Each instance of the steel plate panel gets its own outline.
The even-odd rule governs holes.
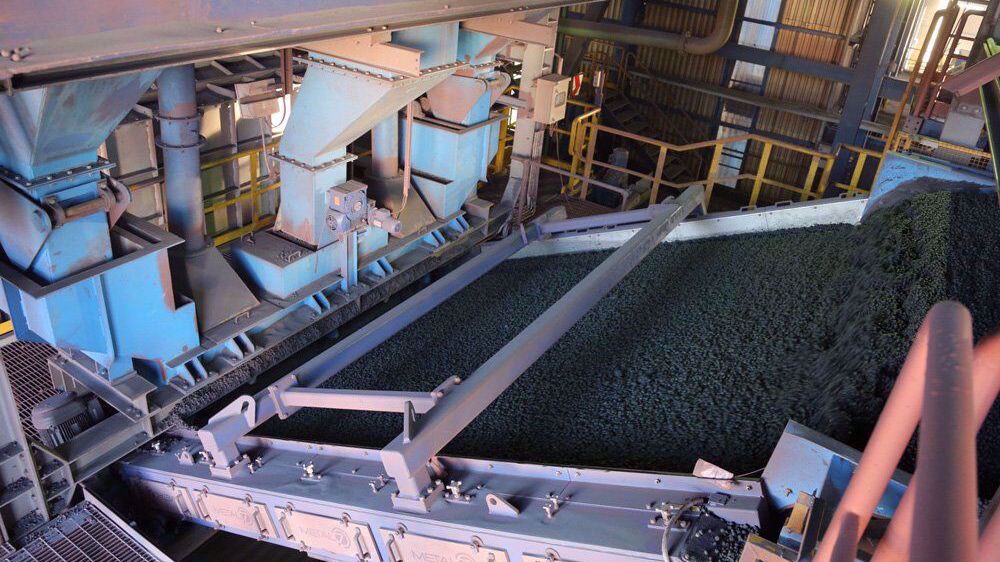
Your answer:
[[[402,533],[389,529],[380,529],[380,533],[389,551],[389,556],[395,562],[510,562],[506,551],[485,546],[475,546],[474,538],[470,536],[470,541],[465,543],[428,537],[409,533]]]
[[[249,496],[243,499],[238,499],[204,492],[200,492],[201,507],[204,509],[203,518],[210,520],[221,526],[240,530],[272,538],[276,536],[274,526],[265,506],[259,503],[254,503]]]
[[[368,525],[354,522],[349,520],[326,517],[287,509],[278,511],[279,522],[286,539],[303,544],[309,551],[318,550],[353,559],[357,558],[377,562],[382,562],[373,534]]]

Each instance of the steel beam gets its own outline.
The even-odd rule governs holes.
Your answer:
[[[393,499],[395,508],[407,511],[426,511],[432,499],[427,491],[431,484],[431,476],[427,468],[428,462],[512,384],[626,276],[633,269],[687,216],[703,201],[703,187],[697,186],[686,189],[677,199],[654,207],[652,220],[519,334],[446,396],[425,416],[418,421],[416,429],[412,434],[401,434],[382,450],[382,460],[388,475],[395,478],[400,494]]]
[[[247,3],[224,0],[150,0],[140,9],[122,9],[120,2],[67,2],[42,1],[28,9],[18,2],[0,2],[0,48],[21,50],[18,60],[0,59],[0,84],[10,91],[97,77],[297,46],[309,42],[367,33],[373,30],[395,31],[418,26],[528,10],[556,8],[578,2],[556,0],[454,0],[446,4],[417,3],[404,0],[355,1],[304,0]]]
[[[167,213],[169,231],[184,239],[184,249],[189,252],[197,251],[205,246],[205,216],[201,182],[199,125],[200,119],[196,97],[194,65],[184,65],[164,70],[157,81],[161,138],[160,145],[163,151]]]
[[[865,33],[865,38],[861,47],[860,57],[853,73],[843,111],[833,143],[835,148],[841,144],[857,144],[862,122],[874,110],[889,61],[889,56],[902,22],[902,6],[907,3],[897,0],[876,0]],[[839,177],[834,169],[833,179]]]
[[[283,406],[295,408],[317,408],[343,410],[405,413],[408,405],[418,414],[426,413],[434,406],[436,399],[433,393],[327,389],[307,388],[292,388],[279,393]]]
[[[755,479],[717,480],[688,475],[638,472],[442,457],[435,459],[448,473],[449,498],[425,514],[399,513],[389,501],[395,489],[378,458],[377,450],[288,441],[266,437],[247,436],[239,445],[255,454],[254,472],[229,481],[213,476],[201,462],[186,462],[198,449],[197,441],[181,438],[161,441],[156,448],[144,447],[118,466],[137,503],[166,515],[215,528],[228,521],[223,530],[306,552],[313,558],[327,560],[410,561],[541,562],[559,560],[582,562],[661,562],[664,532],[675,559],[683,557],[688,544],[706,544],[701,536],[721,531],[717,517],[735,523],[760,525],[766,512],[761,481]],[[690,511],[684,515],[684,522],[666,531],[663,516],[692,497],[709,500],[712,515]]]

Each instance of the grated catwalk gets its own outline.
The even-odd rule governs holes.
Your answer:
[[[862,449],[923,316],[936,301],[954,297],[972,309],[977,337],[1000,329],[1000,217],[994,196],[940,193],[921,196],[875,214],[859,226],[833,226],[662,245],[444,450],[445,454],[526,462],[688,472],[700,456],[739,474],[763,468],[789,418]],[[509,261],[335,377],[330,387],[428,391],[449,375],[467,376],[598,264],[608,253],[595,253]],[[257,432],[265,435],[381,448],[401,431],[398,415],[304,410],[286,421],[272,420]],[[995,408],[979,437],[980,495],[989,497],[1000,479],[1000,415]],[[903,467],[912,469],[912,452]]]

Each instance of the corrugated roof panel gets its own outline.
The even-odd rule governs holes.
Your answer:
[[[678,2],[674,5],[651,3],[646,3],[642,25],[645,27],[679,33],[689,32],[693,35],[698,36],[707,34],[711,30],[714,19],[714,12],[718,0],[688,0],[683,2]],[[681,9],[678,5],[683,5],[691,9]]]
[[[611,0],[605,12],[605,18],[617,20],[620,19],[622,12],[623,0]],[[576,4],[566,8],[568,12],[573,13],[581,14],[585,13],[586,8],[586,4]]]

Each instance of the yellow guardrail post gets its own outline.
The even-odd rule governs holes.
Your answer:
[[[765,141],[757,171],[755,178],[750,200],[750,206],[754,207],[756,206],[760,191],[763,183],[764,177],[769,160],[772,148],[772,144]]]
[[[570,138],[568,144],[571,157],[571,162],[569,170],[571,174],[578,175],[578,169],[580,162],[583,158],[583,152],[584,148],[587,143],[587,134],[586,129],[582,126],[588,123],[597,124],[601,107],[596,107],[576,117],[572,122],[570,128]],[[561,192],[573,195],[580,180],[572,177],[567,185]]]
[[[822,198],[829,183],[835,159],[835,156],[831,155],[825,158],[826,162],[821,175],[817,193],[817,198]]]
[[[249,173],[250,171],[250,193],[251,225],[256,230],[259,221],[258,212],[259,207],[258,202],[259,165],[259,153],[255,152],[250,155]]]
[[[850,183],[847,190],[850,195],[853,195],[857,191],[868,155],[864,152],[859,152],[852,175]]]
[[[814,155],[810,161],[810,166],[805,181],[802,194],[801,193],[800,201],[807,201],[812,194],[812,187],[818,170],[820,158]]]
[[[507,107],[503,109],[504,117],[500,122],[499,141],[498,148],[493,165],[494,173],[502,174],[505,169],[507,144],[508,138],[508,132],[511,116],[511,108]]]
[[[649,205],[654,205],[657,201],[659,188],[667,154],[667,150],[665,146],[660,146],[658,157],[649,199]]]
[[[597,133],[597,129],[589,124],[583,124],[584,135],[587,135],[587,129],[593,129],[587,144],[587,150],[584,165],[583,181],[580,190],[580,194],[579,198],[583,200],[587,199],[589,184],[589,180],[591,176],[593,164],[593,160],[597,144],[596,139]]]
[[[709,168],[707,181],[704,190],[704,210],[708,210],[715,182],[718,175],[718,171],[721,161],[725,144],[722,142],[718,142],[713,149],[713,156]]]

